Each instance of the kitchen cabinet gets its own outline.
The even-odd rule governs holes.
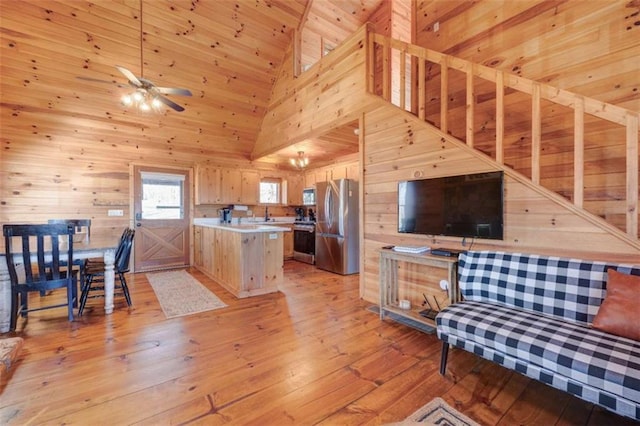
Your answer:
[[[288,260],[293,259],[294,255],[294,237],[293,228],[291,225],[288,229],[291,231],[283,233],[283,259]]]
[[[347,170],[345,166],[344,165],[340,165],[335,167],[334,167],[329,171],[330,177],[328,180],[346,179],[347,175]]]
[[[259,202],[259,188],[260,176],[257,171],[241,171],[241,178],[242,176],[240,203],[248,205],[257,205]]]
[[[236,204],[241,203],[242,185],[242,175],[240,169],[221,168],[221,177],[220,181],[221,193],[220,202],[223,204]]]
[[[304,176],[304,186],[307,188],[315,188],[316,180],[315,181],[316,176],[315,173],[310,172],[306,172]]]
[[[196,198],[195,202],[197,205],[210,204],[237,204],[256,205],[259,201],[259,174],[257,171],[215,167],[211,166],[198,165],[196,168]]]
[[[194,255],[194,262],[196,267],[205,274],[216,281],[237,297],[241,298],[276,292],[283,281],[283,235],[288,233],[281,230],[273,231],[274,226],[269,229],[252,228],[248,225],[225,226],[219,225],[200,226],[196,225],[194,229],[197,248],[201,253]]]
[[[360,171],[359,162],[355,162],[357,163],[348,164],[346,168],[346,177],[353,180],[358,181],[360,180]]]
[[[302,192],[304,188],[304,177],[301,175],[289,175],[287,179],[287,197],[286,204],[292,206],[299,206],[303,205],[302,198]]]
[[[221,194],[220,189],[220,169],[216,167],[200,165],[196,166],[195,193],[195,203],[199,205],[204,204],[220,204],[221,202],[220,198]]]

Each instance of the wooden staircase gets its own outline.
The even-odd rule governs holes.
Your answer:
[[[639,113],[502,71],[377,34],[367,29],[367,91],[388,101],[488,156],[505,170],[512,170],[525,177],[534,185],[540,185],[558,194],[573,204],[577,210],[586,211],[626,234],[626,238],[636,246],[639,237],[638,150]]]

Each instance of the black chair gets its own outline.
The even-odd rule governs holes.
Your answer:
[[[88,243],[90,239],[91,225],[91,219],[49,219],[47,224],[61,224],[72,225],[75,229],[74,242],[77,243],[83,242]],[[82,259],[77,259],[72,263],[79,267],[80,277],[80,282],[83,283],[84,277],[85,261]],[[40,292],[43,297],[45,292]],[[77,308],[77,304],[73,306]]]
[[[84,260],[84,268],[91,266],[96,268],[100,267],[104,268],[104,257],[98,258],[88,258]],[[117,254],[121,247],[125,238],[130,230],[130,228],[125,228],[120,238],[119,243],[116,254]]]
[[[15,331],[18,315],[27,317],[28,312],[67,306],[69,322],[74,320],[73,306],[77,298],[77,274],[67,266],[69,262],[73,262],[73,245],[74,227],[67,224],[44,225],[23,224],[21,225],[3,225],[3,232],[5,243],[5,250],[11,285],[11,308],[10,331]],[[32,309],[28,308],[28,293],[33,291],[44,292],[58,288],[67,288],[67,302],[63,304],[50,305]],[[61,243],[60,236],[66,236],[66,242]],[[16,239],[20,239],[19,248],[14,245]]]
[[[78,243],[80,242],[87,242],[90,240],[91,224],[91,219],[49,219],[48,222],[50,224],[72,224],[75,228],[75,233],[74,242]],[[82,241],[77,238],[82,237]]]
[[[132,304],[129,291],[124,274],[129,272],[129,262],[135,231],[129,228],[124,231],[115,254],[114,272],[118,279],[120,285],[115,285],[115,290],[121,290],[129,307]],[[88,298],[104,297],[104,263],[89,263],[86,268],[84,280],[82,286],[78,315],[82,315]],[[100,294],[89,294],[100,290]]]

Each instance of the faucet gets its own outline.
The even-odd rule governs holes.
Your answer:
[[[268,206],[265,206],[265,222],[268,222],[269,221]]]

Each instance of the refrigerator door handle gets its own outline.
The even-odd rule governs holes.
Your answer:
[[[333,203],[332,196],[331,185],[327,185],[325,193],[325,201],[324,205],[325,211],[325,216],[327,224],[327,230],[330,230],[333,224],[333,217],[332,213]]]
[[[345,224],[346,216],[348,212],[348,207],[346,196],[348,195],[346,190],[347,188],[343,185],[346,185],[345,181],[341,181],[338,189],[340,194],[339,198],[338,223],[338,232],[340,236],[345,237]]]

